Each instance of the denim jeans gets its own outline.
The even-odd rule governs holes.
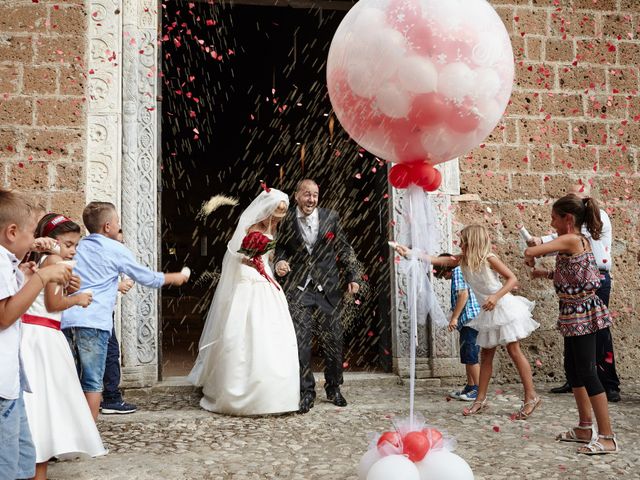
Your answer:
[[[119,386],[121,378],[120,357],[119,345],[114,328],[111,333],[108,343],[105,370],[103,380],[103,403],[120,403],[123,401],[121,392]]]
[[[32,478],[35,474],[36,454],[27,419],[22,393],[19,399],[8,399],[0,398],[0,479],[21,479]]]

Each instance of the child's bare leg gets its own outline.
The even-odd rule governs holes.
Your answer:
[[[101,402],[102,398],[102,392],[84,392],[86,398],[90,408],[94,421],[96,421],[98,417]]]
[[[587,398],[589,401],[595,415],[598,428],[598,434],[609,436],[613,435],[608,410],[608,403],[605,392]],[[613,440],[600,437],[598,440],[603,446],[605,450],[615,450],[615,445]],[[586,389],[584,389],[586,394]]]
[[[579,415],[579,426],[584,427],[592,426],[592,409],[590,400],[585,387],[578,387],[572,389]],[[591,430],[579,429],[575,428],[574,433],[576,437],[586,441],[591,440]]]
[[[496,347],[491,348],[481,348],[481,357],[479,377],[477,401],[469,409],[465,409],[465,414],[471,414],[483,407],[480,402],[484,402],[486,399],[490,380],[492,376],[492,367],[494,355],[495,355]]]
[[[475,385],[479,385],[480,367],[480,363],[474,364],[466,364],[465,366],[467,378],[467,385],[473,386]]]
[[[523,385],[524,393],[524,399],[525,403],[535,400],[537,396],[533,382],[530,364],[524,355],[521,349],[518,341],[507,344],[506,348],[513,362],[517,369]],[[525,408],[524,413],[529,413],[534,407],[532,405]]]
[[[46,480],[47,478],[47,470],[48,462],[41,462],[43,463],[38,463],[36,464],[35,475],[32,480]]]

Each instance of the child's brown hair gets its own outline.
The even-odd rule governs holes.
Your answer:
[[[84,208],[82,216],[83,222],[89,233],[96,233],[100,232],[102,228],[112,214],[116,212],[116,208],[115,205],[109,202],[91,202]]]
[[[32,216],[36,209],[36,204],[22,194],[18,192],[11,190],[0,189],[0,229],[11,224],[22,226],[24,222]]]

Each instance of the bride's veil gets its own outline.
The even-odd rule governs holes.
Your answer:
[[[266,219],[273,214],[281,202],[285,202],[288,207],[290,198],[283,192],[272,188],[268,191],[264,191],[245,209],[241,215],[234,233],[227,245],[227,249],[224,256],[220,278],[210,307],[199,343],[199,352],[195,364],[188,377],[189,382],[201,387],[211,366],[208,360],[212,347],[218,340],[228,317],[233,293],[237,283],[241,265],[242,255],[237,253],[247,232],[248,228]]]

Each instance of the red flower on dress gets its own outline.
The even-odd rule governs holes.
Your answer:
[[[332,232],[330,231],[326,233],[325,237],[327,241],[331,241],[335,238],[335,234]]]
[[[266,273],[262,257],[264,254],[275,248],[276,242],[272,240],[261,232],[254,231],[247,234],[244,238],[241,244],[241,248],[237,252],[243,254],[250,258],[251,261],[259,273],[268,280],[279,290],[280,290],[276,282]]]

